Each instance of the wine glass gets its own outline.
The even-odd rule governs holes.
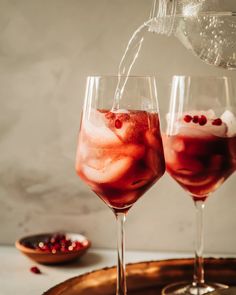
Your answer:
[[[131,76],[123,77],[125,85],[117,96],[117,86],[121,79],[121,76],[98,76],[87,78],[87,84],[76,157],[76,169],[77,173],[81,178],[106,204],[114,213],[117,221],[118,236],[117,241],[118,262],[117,269],[117,295],[126,295],[125,265],[124,256],[124,225],[126,216],[129,210],[136,201],[164,174],[165,168],[164,155],[159,125],[158,108],[155,80],[153,77],[135,77]]]
[[[199,77],[175,76],[172,81],[172,86],[169,112],[166,117],[167,125],[163,137],[163,141],[165,154],[166,168],[171,177],[192,197],[196,210],[196,219],[197,223],[196,232],[196,239],[195,260],[193,282],[186,283],[186,282],[175,283],[164,288],[163,294],[196,294],[200,295],[212,291],[217,288],[223,288],[227,286],[217,283],[206,283],[204,279],[203,256],[203,212],[206,200],[236,169],[236,119],[235,114],[236,110],[235,99],[232,82],[228,77]]]

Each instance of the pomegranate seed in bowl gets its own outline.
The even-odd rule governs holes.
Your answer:
[[[29,236],[23,238],[19,240],[15,243],[17,249],[30,258],[39,263],[50,264],[56,264],[71,261],[83,255],[88,249],[91,245],[91,242],[84,236],[79,234],[67,233],[68,234],[60,233],[47,233],[45,234],[41,234]]]

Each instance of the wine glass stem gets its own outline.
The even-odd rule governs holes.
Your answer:
[[[195,287],[199,287],[204,284],[204,280],[203,251],[203,243],[204,245],[203,238],[203,213],[205,205],[204,201],[195,201],[194,204],[195,204],[196,214],[196,230],[195,251],[195,256],[194,271],[193,284]]]
[[[127,216],[123,213],[116,213],[117,225],[117,252],[118,256],[117,273],[117,284],[116,295],[126,295],[127,293],[126,283],[125,264],[125,238],[124,225],[126,217]]]

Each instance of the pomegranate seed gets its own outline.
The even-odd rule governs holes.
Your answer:
[[[30,271],[33,273],[37,274],[41,274],[41,273],[40,269],[36,266],[34,266],[30,268]]]
[[[63,245],[60,250],[60,252],[67,252],[67,250]]]
[[[77,241],[76,241],[75,245],[75,249],[77,250],[81,250],[79,249],[83,248],[83,244],[81,242]]]
[[[62,234],[53,234],[53,235],[46,237],[40,241],[36,244],[29,242],[28,244],[24,243],[24,245],[30,248],[38,250],[45,252],[53,253],[54,254],[60,252],[67,252],[75,250],[78,250],[84,247],[82,243],[78,241],[74,241],[66,237],[66,235]],[[121,124],[122,126],[122,121]]]
[[[192,119],[193,123],[197,124],[199,121],[199,116],[196,115],[192,117],[194,118]]]
[[[207,123],[207,119],[206,116],[202,115],[199,119],[199,125],[203,126],[204,125]]]
[[[61,245],[58,243],[57,243],[53,245],[51,249],[52,253],[57,253],[55,252],[60,251]]]
[[[218,126],[222,125],[222,120],[219,118],[215,119],[212,123],[212,125],[214,125]]]
[[[50,251],[50,249],[49,245],[42,242],[40,242],[38,247],[36,249],[44,251]]]
[[[192,121],[193,117],[192,119],[192,116],[188,115],[185,115],[184,120],[184,121],[188,123]]]
[[[118,118],[115,122],[115,126],[118,130],[119,129],[122,127],[122,123]]]

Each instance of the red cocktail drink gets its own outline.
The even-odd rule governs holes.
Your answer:
[[[136,202],[138,198],[154,184],[164,173],[165,167],[162,142],[160,132],[158,115],[155,113],[149,113],[145,111],[125,111],[113,112],[105,110],[91,110],[89,120],[83,117],[79,138],[76,163],[76,170],[78,174],[104,202],[116,212],[125,212]]]
[[[176,122],[176,133],[170,136],[166,135],[164,137],[165,154],[167,170],[172,177],[186,190],[192,195],[195,200],[204,200],[207,196],[218,188],[236,169],[236,136],[229,134],[229,126],[219,118],[210,118],[200,114],[192,116],[186,114]]]

